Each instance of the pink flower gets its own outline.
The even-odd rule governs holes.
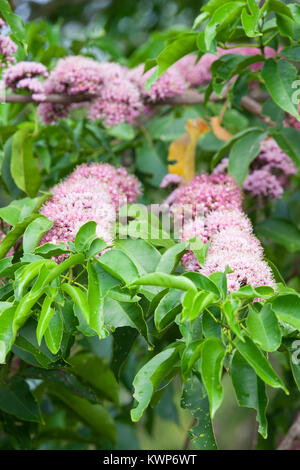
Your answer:
[[[89,118],[92,120],[101,119],[105,119],[105,124],[109,126],[118,124],[124,122],[133,123],[136,118],[140,115],[144,106],[139,91],[130,81],[125,78],[118,78],[111,81],[106,81],[101,88],[99,96],[92,103],[89,110]]]
[[[249,174],[243,184],[243,189],[255,197],[275,199],[281,198],[285,187],[289,185],[291,175],[296,174],[297,170],[296,167],[290,158],[281,150],[276,142],[272,139],[266,139],[261,143],[260,152],[251,164]],[[214,169],[213,174],[219,175],[220,174],[225,173],[228,167],[228,158],[224,158],[218,166]]]
[[[186,82],[194,86],[198,86],[206,84],[211,80],[211,74],[210,69],[212,64],[219,58],[218,55],[212,54],[207,53],[202,56],[198,62],[196,55],[188,55],[182,58],[174,64],[175,69],[179,72]]]
[[[83,164],[79,166],[61,183],[54,186],[51,191],[53,196],[42,208],[40,212],[53,222],[53,226],[44,236],[41,243],[51,242],[57,244],[63,241],[67,247],[67,241],[74,241],[78,229],[86,222],[94,220],[97,224],[97,236],[104,239],[106,243],[111,244],[113,239],[113,227],[119,207],[128,202],[133,202],[140,192],[139,184],[135,177],[128,174],[126,170],[122,168],[117,169],[108,164],[94,163],[90,165]],[[64,255],[57,259],[62,260]]]
[[[206,214],[211,211],[219,209],[241,209],[242,205],[242,194],[240,189],[231,176],[222,174],[218,175],[213,175],[203,174],[195,176],[191,182],[176,189],[171,195],[171,211],[175,218],[182,218],[185,216],[184,212],[187,211],[193,217],[200,214]]]
[[[265,286],[269,286],[275,289],[276,285],[272,275],[271,270],[266,262],[262,258],[263,250],[259,242],[254,235],[237,227],[229,227],[215,234],[212,239],[204,265],[201,269],[202,274],[208,276],[215,272],[224,272],[227,266],[234,272],[227,274],[227,282],[228,292],[237,290],[244,285],[251,285],[252,287]]]
[[[15,59],[14,55],[17,51],[17,46],[10,38],[10,37],[0,34],[0,68],[2,68],[8,65],[15,63],[16,59]]]
[[[89,165],[84,164],[77,166],[67,179],[68,183],[79,182],[85,186],[91,177],[100,184],[105,186],[110,195],[112,202],[116,208],[121,204],[129,203],[128,204],[135,202],[137,196],[141,194],[140,182],[137,180],[135,176],[129,174],[125,168],[116,168],[109,164],[103,163],[93,163]]]

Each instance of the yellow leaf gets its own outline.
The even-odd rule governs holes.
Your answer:
[[[190,181],[194,177],[195,171],[195,155],[197,143],[198,140],[201,136],[210,131],[206,121],[200,118],[196,118],[194,119],[189,119],[185,126],[187,133],[182,136],[171,143],[169,147],[168,158],[168,162],[175,162],[174,164],[170,164],[168,167],[169,172],[173,174],[178,174],[184,182]]]
[[[217,116],[213,117],[210,117],[210,119],[212,130],[214,134],[219,140],[226,141],[230,140],[232,138],[232,134],[229,133],[225,128],[221,126],[221,122],[222,118],[221,116]]]

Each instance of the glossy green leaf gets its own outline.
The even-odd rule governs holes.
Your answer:
[[[287,61],[283,59],[277,62],[273,59],[268,59],[265,63],[261,73],[263,79],[266,87],[271,96],[277,105],[300,120],[300,118],[296,104],[293,103],[292,99],[293,89],[292,84],[297,78],[297,71],[295,67]]]
[[[49,322],[48,327],[45,332],[45,340],[48,348],[53,354],[57,354],[60,348],[61,343],[63,335],[63,320],[59,310],[55,310]]]
[[[210,406],[210,412],[212,419],[223,400],[223,387],[221,383],[223,367],[223,363],[225,358],[225,350],[220,340],[216,338],[208,338],[203,343],[201,351],[201,373],[202,379],[208,394]]]
[[[278,322],[276,317],[271,308],[271,304],[264,304],[260,312],[257,312],[254,308],[250,308],[249,313],[247,319],[247,327],[250,335],[254,342],[256,342],[263,350],[268,351],[276,351],[279,347],[281,343],[281,334]]]
[[[232,359],[230,370],[233,384],[239,406],[253,408],[257,410],[257,420],[259,424],[259,432],[265,439],[267,436],[267,427],[266,411],[268,403],[268,398],[266,392],[266,387],[264,382],[258,377],[253,369],[237,350],[235,352]]]
[[[195,419],[196,423],[195,425],[194,422],[189,432],[190,439],[197,450],[217,450],[217,446],[209,411],[209,404],[208,397],[204,395],[202,388],[204,387],[195,376],[185,382],[183,386],[183,391],[181,401],[181,406],[190,411]]]
[[[93,221],[89,221],[80,227],[75,237],[74,246],[75,244],[75,249],[78,253],[82,253],[88,251],[92,243],[96,237],[96,230],[97,224]]]
[[[282,295],[276,298],[272,303],[272,309],[275,313],[279,320],[289,324],[296,328],[300,330],[300,298],[296,295],[288,294],[290,295]]]
[[[0,384],[0,409],[6,413],[11,414],[22,420],[34,422],[41,422],[40,411],[37,403],[31,392],[27,383],[19,377],[12,377],[8,382]]]
[[[165,251],[160,259],[155,271],[160,272],[168,273],[172,273],[176,267],[180,260],[184,252],[187,248],[188,246],[188,242],[182,242],[177,244]]]
[[[39,243],[43,235],[53,226],[53,222],[43,216],[39,216],[39,217],[32,221],[26,228],[24,232],[23,239],[23,247],[24,253],[32,252]]]
[[[12,10],[8,0],[0,0],[0,10],[1,14],[6,22],[10,27],[14,38],[21,43],[26,46],[25,40],[26,38],[25,26],[23,21],[21,17],[12,12]]]
[[[108,297],[104,298],[104,315],[105,325],[106,325],[114,329],[120,327],[129,326],[132,328],[136,328],[143,337],[148,341],[148,330],[147,325],[144,318],[142,309],[139,304],[137,304],[122,302],[121,303]]]
[[[131,417],[134,422],[139,420],[148,406],[153,394],[159,386],[165,376],[169,374],[171,369],[175,366],[178,361],[178,350],[175,348],[168,348],[156,355],[140,369],[134,379],[133,384],[135,390],[133,395],[137,402],[135,408],[131,410]]]
[[[260,144],[261,140],[266,136],[260,132],[256,131],[247,134],[240,139],[235,142],[232,147],[229,155],[229,159],[228,172],[232,175],[240,186],[246,178],[248,174],[249,166],[259,153],[260,149]]]
[[[170,66],[184,56],[196,50],[197,48],[196,44],[197,34],[195,33],[185,33],[179,35],[178,39],[176,39],[161,52],[157,59],[158,67],[158,77],[162,75]]]
[[[53,299],[50,297],[46,296],[43,302],[40,315],[39,318],[36,332],[38,344],[40,345],[45,332],[47,329],[50,321],[53,315],[55,310],[52,306]]]
[[[137,279],[139,274],[137,269],[134,263],[127,254],[122,251],[118,249],[113,249],[103,254],[100,258],[97,258],[97,263],[105,270],[113,276],[119,279],[125,283],[130,283]]]
[[[271,386],[275,388],[282,388],[287,394],[289,393],[287,389],[282,381],[271,366],[267,358],[249,337],[245,335],[244,338],[244,342],[237,338],[234,342],[238,350],[243,357],[251,366],[255,371],[258,376],[265,382]]]
[[[71,297],[74,302],[78,307],[83,315],[88,325],[90,321],[90,310],[88,302],[87,297],[84,291],[78,287],[70,285],[71,284],[64,283],[61,287],[62,290]]]
[[[158,331],[162,330],[170,324],[175,319],[176,315],[180,312],[181,308],[181,304],[180,300],[182,295],[182,291],[175,289],[171,289],[160,301],[154,313],[154,319],[155,325]]]
[[[104,326],[103,300],[101,296],[101,290],[100,281],[96,267],[89,261],[87,265],[88,273],[88,301],[90,313],[90,327],[96,331],[100,339],[108,336],[108,333]]]
[[[157,273],[148,274],[144,276],[142,276],[133,283],[133,285],[144,285],[159,286],[167,288],[171,288],[180,289],[186,291],[191,289],[196,291],[196,287],[195,287],[194,283],[185,277],[181,276],[177,276],[164,273],[157,272]]]

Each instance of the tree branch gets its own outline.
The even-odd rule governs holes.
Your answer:
[[[176,96],[157,103],[157,105],[191,105],[204,103],[205,96],[204,93],[200,93],[196,90],[192,89],[188,89],[181,95]],[[81,94],[74,95],[54,94],[48,94],[42,103],[62,104],[70,104],[90,101],[96,96],[83,93]],[[268,116],[262,115],[262,106],[260,103],[249,96],[245,96],[241,98],[241,103],[244,108],[261,119],[270,126],[274,126],[275,125]],[[33,99],[31,95],[27,95],[13,93],[5,95],[3,102],[14,103],[37,103],[37,101]],[[221,101],[225,99],[227,94],[227,90],[225,90],[223,96],[220,97],[214,93],[211,93],[210,100],[215,101]]]
[[[277,450],[291,450],[294,442],[296,438],[300,437],[300,413],[298,413],[294,422],[287,434],[281,442],[277,448]]]

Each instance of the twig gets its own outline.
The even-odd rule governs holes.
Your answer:
[[[204,93],[200,93],[194,89],[188,89],[181,95],[176,96],[157,103],[157,105],[188,105],[203,104],[205,97]],[[62,94],[50,94],[46,95],[46,99],[41,102],[45,103],[62,104],[62,105],[67,104],[85,102],[92,100],[96,95],[84,94],[71,95],[73,96]],[[260,103],[249,96],[245,96],[241,98],[241,103],[244,108],[261,119],[270,126],[274,126],[275,125],[268,116],[263,115],[262,110],[262,106]],[[27,95],[12,93],[5,95],[3,102],[14,103],[37,103],[37,101],[33,99],[31,95]],[[223,101],[227,95],[227,91],[225,88],[223,95],[220,97],[214,93],[211,94],[210,99],[212,101]]]
[[[294,442],[296,438],[300,437],[300,413],[298,413],[293,424],[286,435],[277,448],[277,450],[291,450]]]

